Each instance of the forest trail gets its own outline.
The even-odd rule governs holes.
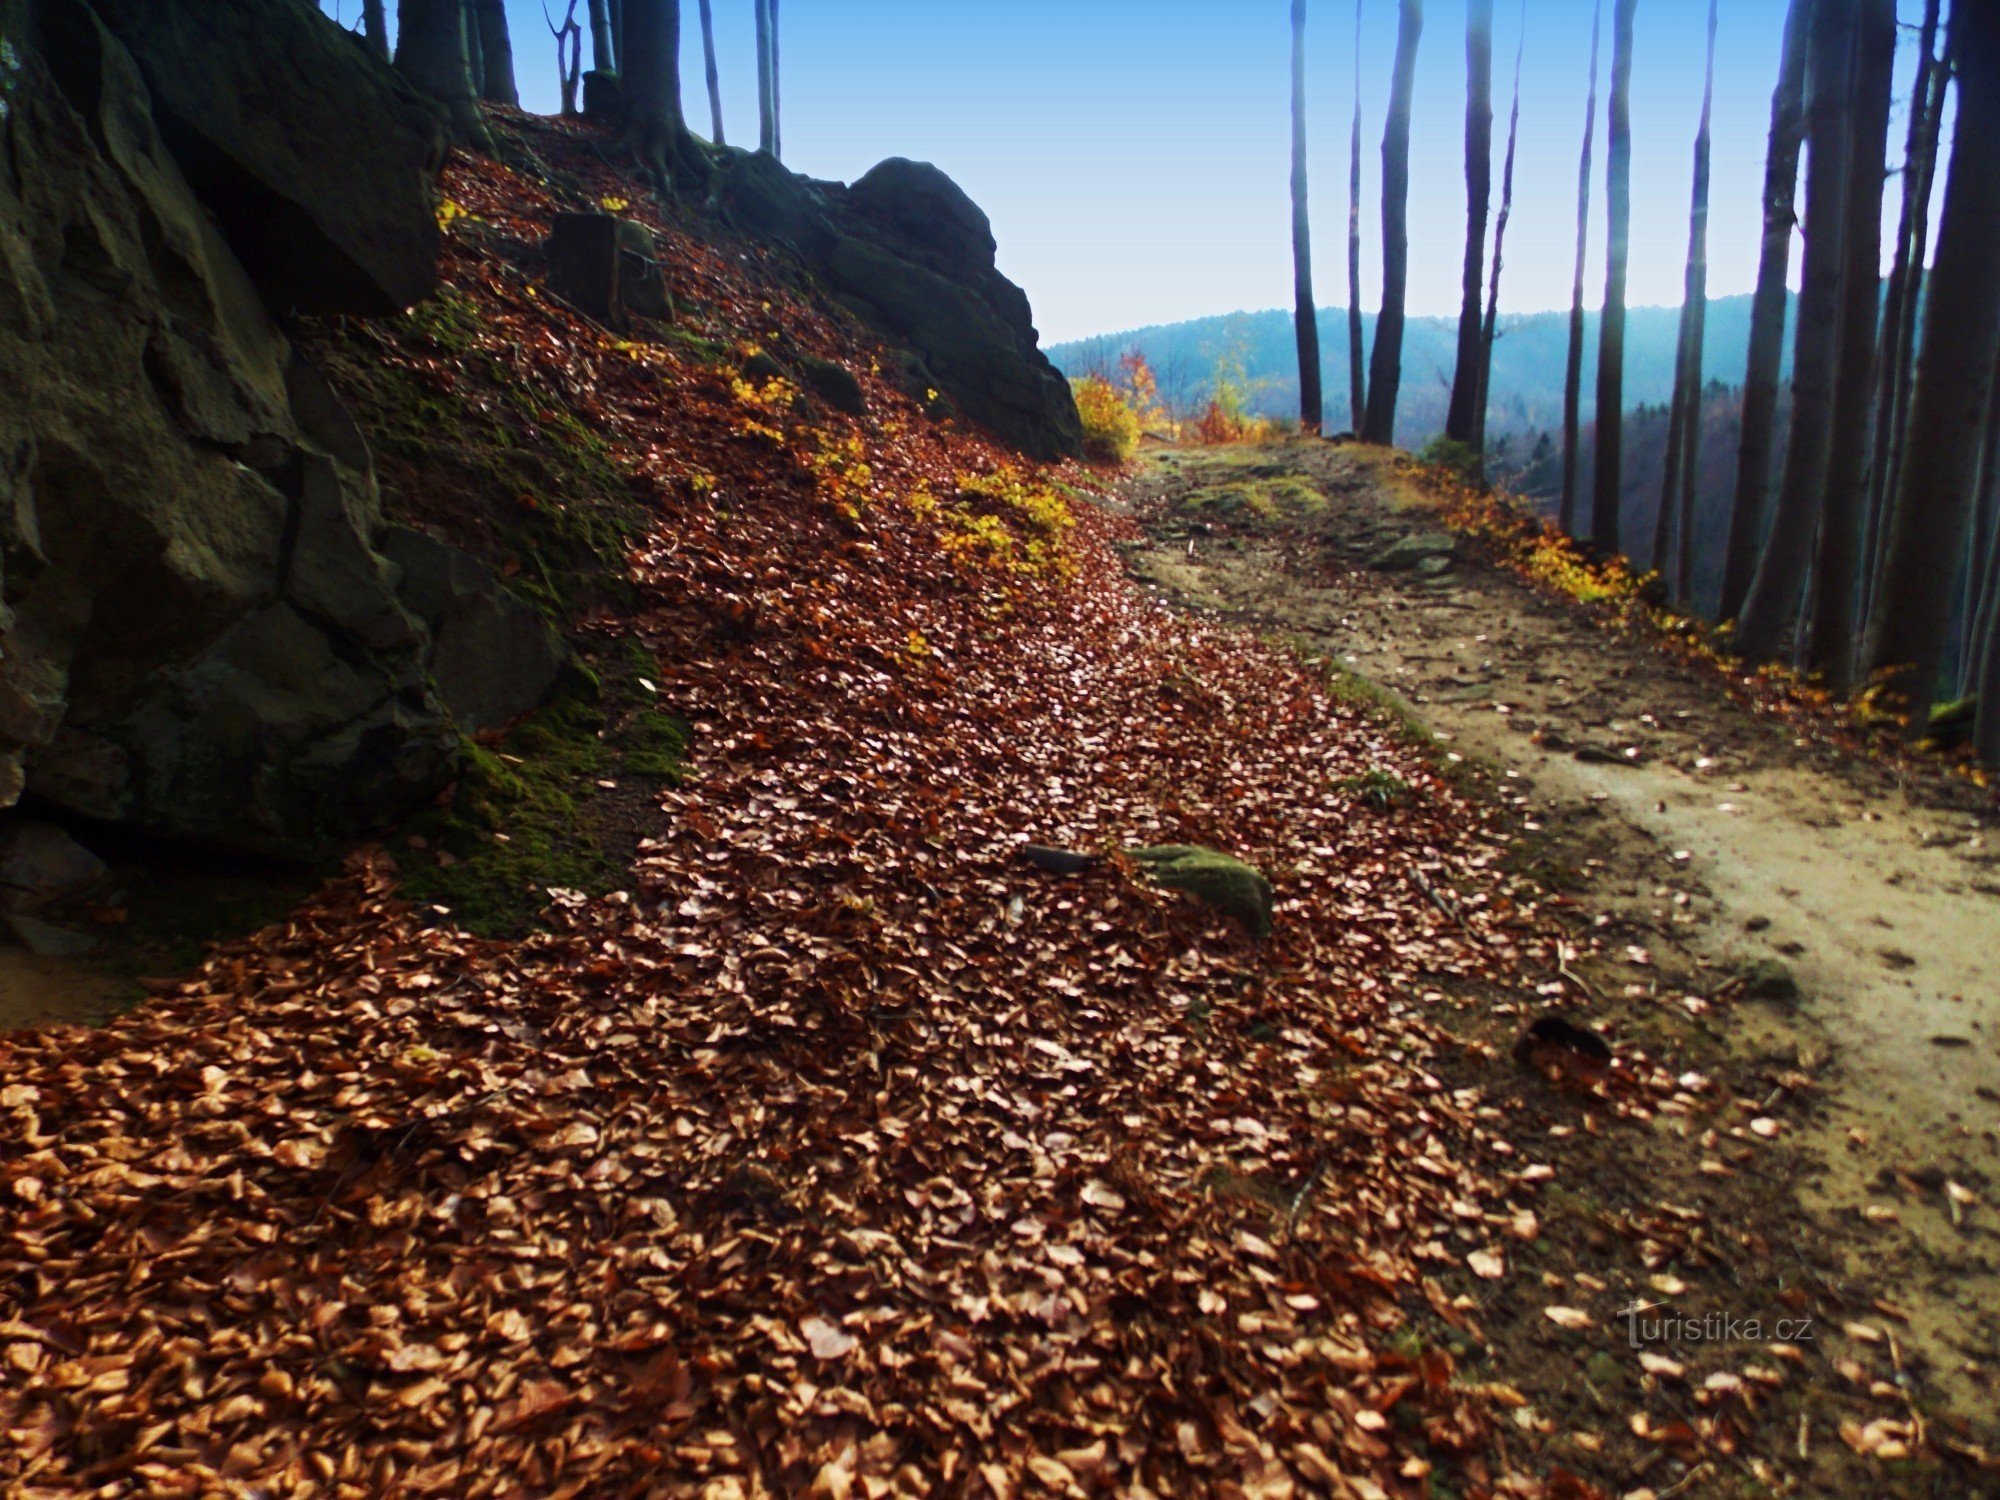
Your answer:
[[[1850,1266],[1888,1284],[1947,1385],[1972,1402],[1987,1401],[2000,1336],[2000,1287],[1991,1228],[1968,1232],[1947,1188],[2000,1180],[2000,988],[1991,947],[2000,927],[2000,825],[1989,797],[1945,775],[1897,770],[1829,747],[1729,692],[1715,669],[1593,620],[1584,608],[1505,569],[1479,564],[1462,538],[1450,565],[1382,566],[1397,540],[1437,534],[1438,523],[1405,464],[1361,449],[1290,444],[1266,450],[1155,454],[1127,494],[1150,539],[1129,555],[1135,574],[1201,610],[1292,636],[1394,694],[1452,750],[1497,770],[1517,802],[1521,834],[1540,846],[1544,877],[1573,888],[1598,935],[1646,961],[1624,977],[1629,993],[1767,991],[1716,1022],[1737,1054],[1787,1057],[1816,1083],[1814,1107],[1786,1125],[1801,1162],[1800,1199]]]

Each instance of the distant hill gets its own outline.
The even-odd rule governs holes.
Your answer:
[[[1114,333],[1052,346],[1048,356],[1068,375],[1114,371],[1119,354],[1136,346],[1147,356],[1166,398],[1177,410],[1199,407],[1214,388],[1219,365],[1236,362],[1250,387],[1253,410],[1288,417],[1297,411],[1296,360],[1292,316],[1285,310],[1225,315]],[[1569,323],[1567,311],[1502,316],[1495,346],[1489,438],[1560,431]],[[1406,330],[1396,439],[1406,446],[1418,447],[1442,430],[1455,358],[1456,318],[1412,318]],[[1670,400],[1679,318],[1678,307],[1641,307],[1629,310],[1625,390],[1627,406],[1658,405]],[[1752,297],[1744,294],[1713,300],[1708,307],[1703,379],[1737,386],[1743,378]],[[1327,430],[1336,432],[1350,425],[1346,309],[1326,307],[1320,311]],[[1595,380],[1599,315],[1587,314],[1582,404],[1589,421]],[[1375,317],[1364,317],[1364,334],[1372,349]],[[1785,343],[1787,377],[1791,341]]]

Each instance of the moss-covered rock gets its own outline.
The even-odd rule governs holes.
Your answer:
[[[1166,845],[1130,849],[1127,853],[1157,885],[1189,895],[1238,921],[1255,936],[1266,937],[1271,932],[1274,892],[1268,880],[1253,867],[1214,849],[1191,845]]]

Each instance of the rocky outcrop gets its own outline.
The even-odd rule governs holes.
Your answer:
[[[323,379],[291,349],[220,225],[189,186],[133,57],[81,0],[27,6],[28,28],[9,38],[11,67],[0,102],[0,363],[0,809],[28,790],[61,809],[178,838],[285,854],[312,852],[361,831],[437,788],[452,773],[457,736],[449,709],[431,683],[438,652],[430,627],[399,597],[400,574],[379,551],[385,529],[367,445]],[[282,54],[294,12],[339,33],[290,0],[264,0]],[[387,295],[388,260],[363,279]],[[401,143],[412,172],[428,144]],[[231,17],[250,0],[226,0],[212,15]],[[414,215],[435,229],[434,207],[424,200]]]
[[[401,311],[435,288],[439,232],[435,214],[435,183],[446,141],[438,113],[356,39],[321,16],[318,6],[270,0],[91,0],[102,21],[138,61],[165,145],[272,306],[322,313],[377,314]]]
[[[738,227],[790,246],[837,299],[884,339],[914,355],[914,386],[936,385],[961,412],[1033,458],[1053,459],[1078,453],[1082,431],[1068,384],[1041,352],[1026,295],[996,269],[996,246],[986,214],[935,166],[896,158],[881,163],[850,187],[796,176],[764,154],[726,152],[717,192]]]

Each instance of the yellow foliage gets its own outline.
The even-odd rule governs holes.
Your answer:
[[[1083,450],[1086,458],[1098,463],[1121,464],[1129,462],[1137,451],[1140,433],[1139,416],[1109,381],[1094,375],[1071,381],[1076,403],[1083,428]]]
[[[873,469],[866,461],[866,451],[860,436],[852,434],[841,435],[814,428],[816,451],[808,457],[807,464],[814,477],[817,490],[850,518],[857,517],[872,499]]]
[[[1025,576],[1052,576],[1065,579],[1073,576],[1078,566],[1067,541],[1076,522],[1064,497],[1048,485],[1011,467],[1004,467],[990,475],[959,475],[958,504],[941,516],[940,533],[945,550],[959,560]]]

